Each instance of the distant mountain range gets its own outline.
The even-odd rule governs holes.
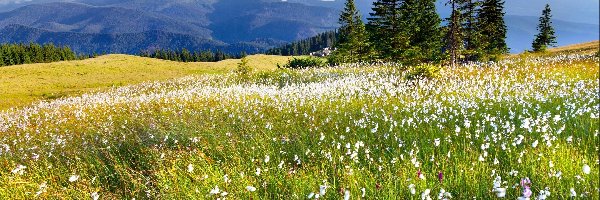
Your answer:
[[[218,49],[231,53],[245,51],[250,53],[257,52],[292,41],[312,36],[324,31],[336,29],[339,10],[345,1],[299,0],[108,0],[0,0],[0,42],[34,42],[45,43],[50,42],[60,45],[69,45],[74,51],[89,53],[94,52],[137,53],[142,50],[155,48],[170,49],[186,48],[191,50],[210,49]],[[553,10],[556,14],[554,21],[558,36],[559,45],[595,40],[599,38],[597,18],[598,7],[582,9],[562,18],[566,9],[578,8],[577,4],[592,6],[597,4],[597,0],[580,0],[570,3],[559,0],[547,0],[552,4],[560,5]],[[518,0],[507,0],[507,13],[506,20],[509,28],[508,43],[512,52],[518,52],[528,49],[536,31],[537,17],[543,5],[541,2],[524,3]],[[362,12],[363,17],[367,17],[372,0],[364,1],[356,1]],[[448,10],[442,7],[443,3],[437,3],[442,16],[447,15]],[[581,22],[572,22],[579,17]],[[595,13],[596,18],[588,17]],[[523,16],[509,15],[515,13]]]
[[[52,2],[26,5],[0,14],[0,42],[52,42],[59,45],[67,45],[77,52],[104,52],[137,53],[141,50],[156,48],[198,50],[207,48],[224,50],[231,53],[248,52],[259,52],[292,41],[312,36],[324,31],[336,29],[338,12],[331,8],[276,1],[235,0],[77,0],[73,2]]]

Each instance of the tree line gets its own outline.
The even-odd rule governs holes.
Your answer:
[[[89,58],[95,55],[78,55],[74,52],[67,46],[56,46],[52,44],[46,44],[42,45],[33,43],[25,44],[19,43],[21,44],[0,44],[0,66],[6,66],[23,64],[38,63],[46,63],[51,62],[72,60]]]
[[[500,56],[509,52],[506,42],[507,27],[504,21],[504,0],[448,0],[446,4],[451,8],[451,15],[444,20],[436,13],[435,0],[377,0],[373,2],[373,6],[366,23],[363,22],[362,17],[355,5],[354,0],[347,0],[339,19],[340,26],[335,35],[326,35],[334,38],[326,38],[335,43],[323,43],[323,35],[303,40],[278,48],[271,50],[267,53],[282,55],[305,55],[326,47],[335,47],[335,51],[328,58],[331,63],[345,63],[381,61],[388,62],[399,62],[407,65],[422,63],[440,63],[445,62],[454,65],[460,62],[497,60]],[[544,51],[547,46],[557,44],[551,22],[550,8],[547,4],[541,16],[537,34],[532,46],[533,51]],[[446,21],[445,26],[441,24]]]
[[[225,53],[220,50],[212,51],[208,50],[202,51],[196,51],[192,52],[184,48],[180,51],[170,50],[164,50],[160,49],[154,50],[147,50],[140,52],[139,56],[143,57],[147,57],[173,61],[184,62],[215,62],[227,59],[240,58],[245,57],[247,53],[243,52],[236,54],[231,54]]]
[[[265,54],[272,55],[294,56],[301,55],[307,55],[313,52],[321,50],[325,48],[334,46],[337,42],[339,35],[339,33],[335,30],[329,31],[324,32],[312,37],[298,41],[279,47],[268,50]]]
[[[366,25],[362,21],[361,16],[354,4],[354,0],[347,0],[339,19],[340,25],[340,41],[333,55],[334,62],[339,63],[361,61],[372,61],[376,60],[398,62],[407,64],[426,63],[439,63],[447,59],[449,53],[453,63],[459,60],[484,60],[495,59],[500,55],[508,53],[508,48],[506,42],[506,26],[504,22],[504,0],[451,0],[447,2],[453,10],[446,27],[442,27],[442,20],[436,11],[435,0],[378,0],[373,3],[372,11]]]

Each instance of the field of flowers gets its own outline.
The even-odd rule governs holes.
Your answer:
[[[592,55],[571,54],[540,57],[515,57],[496,63],[480,63],[442,69],[439,79],[406,80],[407,70],[395,65],[347,66],[334,68],[261,72],[242,78],[235,74],[195,76],[164,82],[152,82],[69,98],[58,99],[0,113],[0,199],[66,198],[87,199],[373,199],[494,199],[536,198],[541,199],[598,198],[599,190],[599,59]]]

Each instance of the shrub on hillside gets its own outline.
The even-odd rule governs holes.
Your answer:
[[[327,66],[327,63],[323,59],[315,57],[305,57],[301,58],[292,58],[294,59],[287,61],[289,62],[282,67],[286,68],[295,69],[310,68],[323,67]]]
[[[406,79],[410,80],[421,79],[430,79],[437,78],[440,76],[440,72],[441,68],[438,66],[430,64],[420,64],[422,65],[417,65],[413,67],[411,67],[406,75]]]
[[[240,78],[244,79],[248,79],[251,72],[252,72],[252,68],[253,67],[249,66],[248,61],[246,57],[243,57],[237,67],[234,71],[238,76]]]

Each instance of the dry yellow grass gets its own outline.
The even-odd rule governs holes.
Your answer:
[[[20,65],[16,66],[0,67],[0,110],[28,105],[35,101],[52,99],[67,96],[77,95],[86,92],[103,90],[112,87],[138,83],[148,81],[157,81],[197,74],[226,73],[232,71],[241,60],[234,59],[213,63],[202,62],[194,63],[184,63],[126,55],[114,54],[86,60]],[[285,64],[290,57],[262,55],[248,56],[250,66],[257,70],[271,70],[276,69],[276,64]]]
[[[543,52],[529,52],[513,54],[507,55],[506,58],[512,58],[522,56],[529,56],[534,55],[545,56],[549,56],[558,54],[579,53],[587,54],[590,53],[595,53],[599,51],[600,47],[600,41],[596,40],[596,41],[587,42],[583,43],[569,45],[551,48],[548,48],[547,51]]]
[[[597,41],[593,41],[584,43],[570,45],[553,48],[548,49],[548,52],[555,53],[563,53],[576,52],[589,53],[598,51],[600,47],[600,41],[596,40]]]

